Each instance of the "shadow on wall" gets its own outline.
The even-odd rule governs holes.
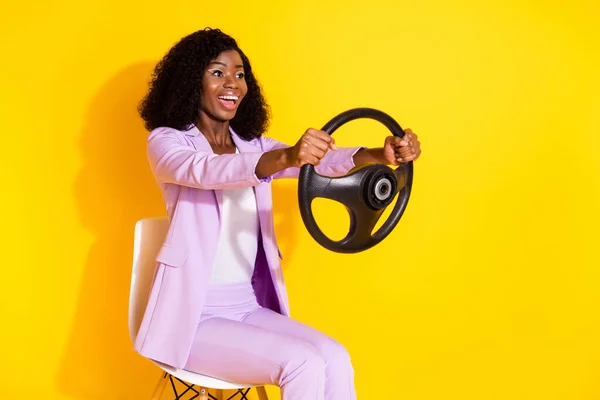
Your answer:
[[[57,380],[59,391],[77,399],[113,399],[150,398],[160,370],[133,350],[128,331],[128,304],[134,225],[140,218],[165,215],[162,197],[148,166],[146,155],[146,141],[147,133],[137,112],[137,105],[146,93],[147,85],[154,63],[148,62],[134,65],[125,69],[108,81],[93,99],[80,140],[83,167],[78,176],[74,190],[83,224],[95,235],[96,241],[91,247],[84,272],[71,334]],[[282,249],[290,249],[294,241],[294,230],[285,226],[297,207],[295,185],[276,183],[273,187],[274,201],[278,202],[276,221]]]

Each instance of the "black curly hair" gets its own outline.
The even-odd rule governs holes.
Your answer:
[[[158,127],[169,127],[183,131],[191,124],[195,124],[199,117],[202,92],[201,82],[208,64],[226,50],[237,50],[243,62],[244,72],[248,90],[230,124],[238,135],[247,141],[259,137],[266,131],[269,121],[269,108],[261,92],[260,86],[253,73],[249,60],[239,47],[235,39],[218,29],[206,28],[188,35],[175,44],[156,66],[153,73],[148,93],[139,106],[139,112],[145,123],[145,127],[150,131]]]

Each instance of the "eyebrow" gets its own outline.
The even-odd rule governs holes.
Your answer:
[[[227,67],[227,65],[225,63],[217,61],[212,61],[208,64],[210,65],[213,64],[217,64],[221,65],[225,67]],[[243,68],[243,65],[235,65],[235,68]]]

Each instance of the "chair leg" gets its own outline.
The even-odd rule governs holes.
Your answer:
[[[258,399],[261,400],[268,400],[268,398],[265,387],[263,386],[257,386],[256,389],[258,395]]]
[[[162,372],[158,383],[153,394],[152,399],[153,400],[160,400],[167,384],[169,380],[168,378],[169,374],[164,372]]]
[[[200,387],[198,390],[200,395],[199,400],[209,400],[208,393],[208,389],[204,387]]]
[[[215,397],[219,400],[223,400],[223,390],[221,389],[216,389],[215,392]]]

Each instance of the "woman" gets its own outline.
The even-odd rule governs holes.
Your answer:
[[[144,356],[169,365],[225,380],[248,384],[272,384],[280,386],[283,400],[348,400],[356,398],[351,360],[343,346],[327,336],[290,318],[287,295],[283,280],[273,223],[270,183],[273,178],[297,176],[301,166],[308,163],[316,166],[316,171],[327,176],[344,175],[356,164],[371,162],[395,165],[416,159],[421,152],[417,137],[409,129],[404,139],[389,136],[381,149],[336,148],[333,138],[318,129],[308,129],[293,147],[262,136],[268,125],[268,109],[248,60],[234,39],[219,31],[207,28],[187,36],[173,47],[157,66],[149,92],[140,106],[140,112],[150,133],[148,140],[148,156],[152,170],[163,193],[171,228],[157,257],[158,266],[149,301],[135,344],[136,349]]]

